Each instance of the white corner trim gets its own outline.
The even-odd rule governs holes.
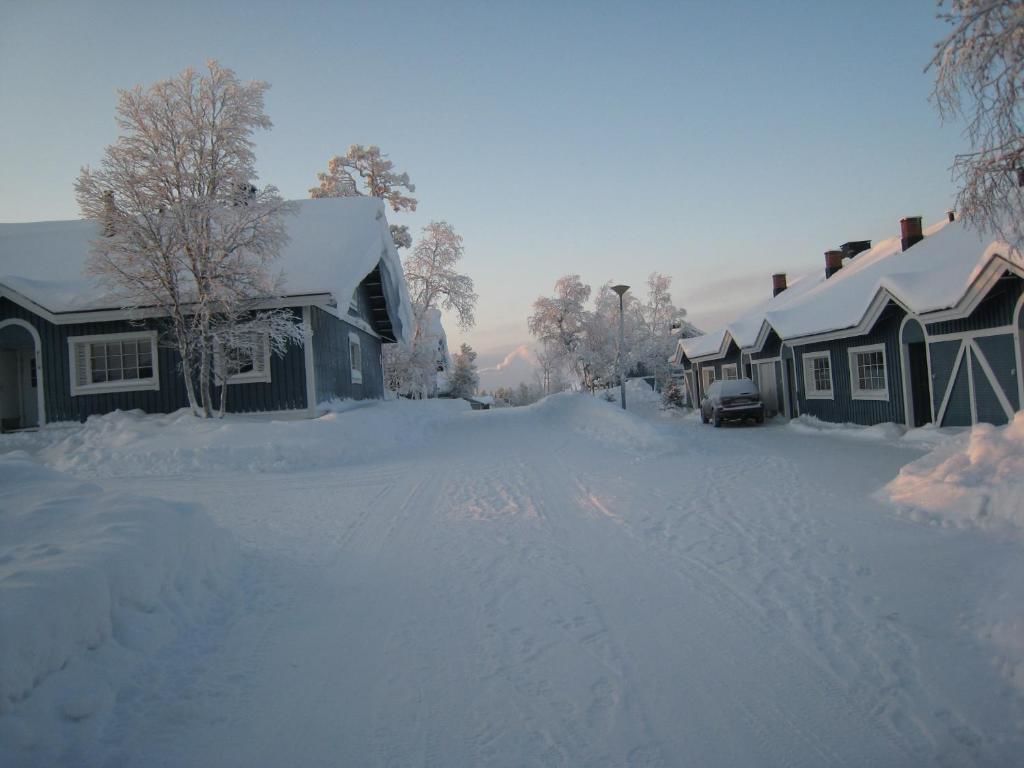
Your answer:
[[[41,338],[34,326],[19,317],[10,319],[0,320],[0,330],[9,326],[20,327],[27,330],[33,341],[36,371],[37,407],[38,420],[40,427],[46,424],[45,411],[44,368],[43,362]]]
[[[102,394],[137,391],[155,391],[160,389],[159,380],[159,352],[157,331],[149,331],[127,332],[81,336],[72,336],[67,339],[69,359],[70,393],[71,397],[95,394]],[[77,357],[75,351],[77,345],[84,343],[136,340],[147,339],[151,342],[151,353],[153,374],[149,378],[81,385],[77,385]]]
[[[311,417],[316,417],[317,405],[313,341],[313,331],[311,321],[311,311],[309,306],[304,306],[302,315],[303,321],[304,345],[304,361],[306,384],[307,409]]]
[[[848,360],[851,389],[851,399],[857,400],[889,401],[888,378],[888,361],[884,344],[872,344],[848,348]],[[857,382],[857,368],[856,363],[857,355],[879,351],[882,355],[883,371],[883,381],[885,385],[884,390],[859,390]]]
[[[807,352],[802,354],[801,361],[803,372],[805,398],[820,400],[834,400],[835,383],[834,378],[834,368],[832,363],[831,350],[825,350],[816,352]],[[817,359],[826,359],[828,363],[830,390],[818,390],[814,385],[812,361]]]
[[[348,335],[349,341],[350,370],[351,384],[362,384],[362,367],[361,344],[361,340],[358,334],[350,331]],[[355,360],[352,350],[353,343],[357,346],[358,350],[360,367],[357,369],[354,364]]]
[[[1015,373],[1018,385],[1018,404],[1021,410],[1024,410],[1024,372],[1021,371],[1024,366],[1024,293],[1019,299],[1013,315],[1014,321],[1014,336],[1016,340],[1015,353],[1016,368]]]

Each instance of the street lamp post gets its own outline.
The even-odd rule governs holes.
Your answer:
[[[625,373],[623,367],[624,325],[624,314],[623,297],[625,292],[629,290],[629,286],[620,284],[616,285],[611,288],[619,297],[620,303],[620,319],[619,328],[620,334],[617,361],[618,372],[620,381],[621,405],[622,409],[626,411]]]

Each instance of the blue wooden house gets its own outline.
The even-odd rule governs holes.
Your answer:
[[[188,405],[176,350],[158,342],[161,318],[157,312],[136,311],[130,318],[107,289],[84,272],[91,241],[99,234],[96,222],[78,220],[0,225],[0,427],[14,429],[64,421],[76,421],[118,409],[140,409],[152,413],[168,413]],[[271,355],[267,343],[259,343],[229,380],[228,410],[235,412],[298,412],[314,415],[318,404],[334,398],[380,398],[384,394],[381,345],[401,340],[411,327],[411,309],[399,259],[390,235],[382,201],[371,198],[301,200],[287,222],[289,241],[275,267],[284,270],[285,294],[267,299],[259,307],[289,309],[302,331],[304,344],[292,344],[284,355]]]
[[[827,421],[866,424],[893,422],[915,427],[930,423],[942,426],[965,426],[981,422],[1005,425],[1024,402],[1020,371],[1024,354],[1024,259],[1005,243],[983,237],[952,216],[923,231],[920,217],[902,219],[900,236],[878,242],[854,241],[827,253],[824,274],[804,277],[791,287],[781,286],[772,300],[700,342],[682,342],[678,355],[686,358],[698,387],[713,376],[728,377],[741,370],[755,380],[775,410],[788,416],[807,414]]]

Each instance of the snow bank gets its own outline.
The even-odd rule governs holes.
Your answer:
[[[336,401],[320,406],[328,413],[314,420],[302,418],[274,419],[263,416],[229,416],[222,420],[197,420],[187,410],[168,415],[147,415],[140,411],[119,411],[89,418],[83,426],[66,429],[43,430],[13,445],[35,452],[49,466],[78,475],[94,477],[140,476],[171,476],[227,472],[283,472],[341,465],[385,455],[398,447],[423,444],[436,424],[471,408],[465,400],[397,401]]]
[[[975,525],[985,527],[1009,525],[1024,529],[1024,412],[1018,412],[1013,422],[1003,428],[981,423],[957,437],[941,443],[929,454],[903,467],[898,476],[880,492],[883,498],[915,515],[920,515],[958,526]]]
[[[38,751],[60,749],[55,730],[61,722],[82,722],[108,710],[139,659],[174,637],[184,626],[200,619],[216,594],[229,583],[238,564],[235,541],[195,506],[107,491],[43,467],[19,450],[0,457],[0,743],[35,755],[29,762],[45,763],[51,759]]]
[[[637,413],[622,410],[617,399],[609,403],[600,396],[594,397],[588,394],[567,392],[549,396],[532,405],[520,408],[486,412],[501,417],[514,418],[524,416],[539,420],[549,429],[569,431],[584,435],[602,444],[635,452],[645,452],[665,449],[671,444],[664,433],[659,430],[657,424],[641,417]],[[629,399],[636,396],[632,383],[627,383],[627,408],[631,401],[635,406],[638,401]],[[640,382],[643,387],[653,394],[647,385]]]
[[[787,422],[787,428],[795,432],[805,434],[829,434],[851,439],[888,441],[897,440],[903,437],[907,432],[906,428],[891,422],[867,426],[850,423],[843,423],[839,424],[824,421],[812,416],[802,415]]]

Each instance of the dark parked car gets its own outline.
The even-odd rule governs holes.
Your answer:
[[[763,423],[765,411],[760,393],[751,380],[746,378],[715,381],[708,388],[700,404],[702,421],[706,424],[710,421],[718,428],[724,420],[741,420],[752,419],[758,424]]]

